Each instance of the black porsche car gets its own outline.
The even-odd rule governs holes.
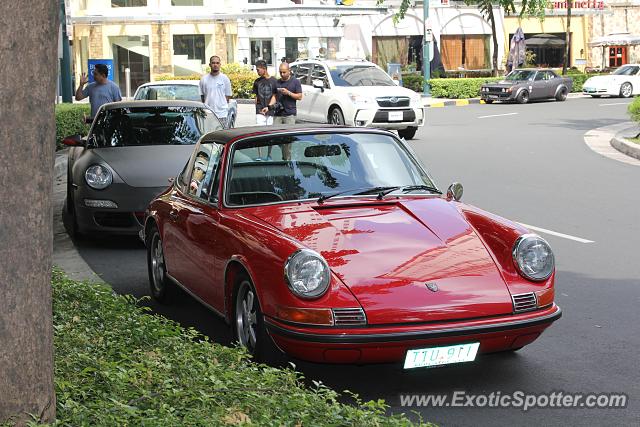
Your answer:
[[[481,100],[488,104],[498,101],[510,101],[525,104],[531,100],[548,99],[554,99],[558,101],[565,101],[572,88],[572,78],[558,76],[552,69],[516,69],[507,74],[503,80],[495,82],[487,82],[481,86],[480,94]]]
[[[185,101],[126,101],[104,104],[96,115],[87,137],[74,136],[65,138],[64,144],[71,147],[68,154],[67,197],[63,214],[67,230],[73,235],[105,233],[134,235],[138,233],[148,202],[169,186],[169,180],[177,175],[184,166],[192,151],[194,145],[203,134],[224,128],[213,112],[201,102]]]

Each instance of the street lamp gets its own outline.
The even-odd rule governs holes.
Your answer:
[[[431,96],[429,82],[430,78],[430,54],[431,32],[429,17],[429,0],[423,0],[423,59],[422,63],[424,80],[423,91],[424,96]]]

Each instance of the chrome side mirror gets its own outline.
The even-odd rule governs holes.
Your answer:
[[[447,199],[448,200],[452,200],[459,201],[461,198],[463,194],[463,187],[461,183],[455,182],[448,187],[446,195]]]

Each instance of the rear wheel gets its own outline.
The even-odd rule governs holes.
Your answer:
[[[517,95],[516,100],[519,104],[524,104],[528,103],[529,99],[529,93],[527,90],[523,90]]]
[[[559,89],[555,97],[556,100],[561,102],[566,100],[568,93],[567,89],[563,87],[564,88]]]
[[[345,123],[344,116],[340,108],[338,107],[334,107],[329,113],[329,122],[330,124],[339,125],[344,125]]]
[[[602,96],[600,95],[591,95],[592,98],[599,98]]]
[[[626,82],[621,85],[620,92],[620,96],[624,98],[628,98],[632,96],[633,92],[633,88],[631,83],[627,82]]]
[[[148,272],[151,294],[153,299],[161,303],[168,303],[175,295],[175,285],[170,280],[167,275],[164,255],[162,241],[157,227],[153,226],[150,230],[147,242],[147,256]]]
[[[416,133],[418,128],[416,127],[409,127],[405,129],[398,130],[398,133],[400,137],[406,139],[404,140],[409,140],[413,139]]]

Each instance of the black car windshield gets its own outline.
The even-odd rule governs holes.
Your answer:
[[[637,74],[640,67],[636,66],[622,66],[614,71],[613,74],[616,75],[626,75],[628,76]]]
[[[505,80],[512,81],[525,81],[530,79],[535,75],[535,71],[529,70],[515,70],[511,72],[505,77]]]
[[[330,66],[330,73],[336,86],[395,86],[394,81],[383,71],[375,66],[367,65],[342,65],[338,66]]]
[[[198,85],[176,84],[155,84],[153,85],[141,87],[137,92],[135,96],[135,100],[188,100],[201,102],[201,99]]]
[[[435,186],[428,175],[405,146],[392,136],[374,133],[347,133],[325,132],[304,134],[271,136],[237,142],[232,150],[225,194],[226,204],[234,206],[239,206],[303,200],[308,199],[321,200],[331,196],[340,197],[337,193],[344,193],[341,197],[370,197],[379,193],[381,188],[412,186],[412,195],[434,194],[430,189]]]
[[[88,141],[89,145],[100,148],[111,147],[161,145],[188,145],[195,144],[203,133],[222,129],[220,122],[210,110],[204,108],[190,107],[173,107],[163,106],[153,107],[148,106],[144,107],[133,107],[104,110],[97,118]]]

